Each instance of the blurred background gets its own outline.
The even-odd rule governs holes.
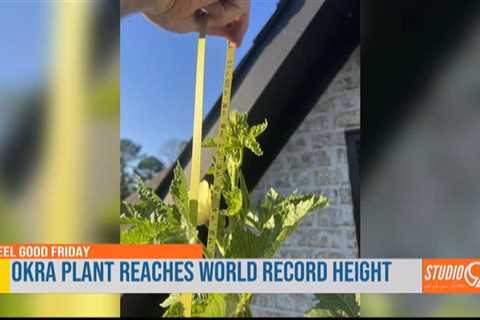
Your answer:
[[[119,73],[119,1],[45,1],[0,1],[0,37],[1,41],[0,60],[0,243],[23,242],[71,243],[88,242],[118,242],[119,192]],[[0,315],[18,316],[39,315],[76,316],[97,315],[114,316],[119,314],[119,297],[115,295],[1,295],[0,300]]]
[[[424,257],[479,257],[480,250],[480,72],[480,1],[438,1],[379,1],[363,0],[361,15],[362,68],[361,91],[362,114],[361,203],[361,252],[363,257],[419,258]],[[479,295],[435,296],[407,295],[362,295],[362,316],[480,316],[480,299]]]

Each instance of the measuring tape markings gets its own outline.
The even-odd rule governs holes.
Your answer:
[[[214,258],[218,231],[221,193],[223,186],[225,147],[226,134],[228,123],[228,116],[230,105],[235,46],[228,40],[225,68],[224,84],[223,88],[219,131],[217,141],[217,150],[214,157],[214,180],[212,194],[212,208],[209,219],[209,224],[206,254],[208,258]],[[190,188],[190,213],[193,221],[197,221],[198,209],[198,193],[200,181],[200,170],[202,131],[202,120],[204,75],[205,55],[205,40],[206,20],[202,25],[198,41],[196,78],[195,101],[194,127],[192,149],[192,158]],[[181,300],[184,310],[184,317],[191,317],[192,301],[192,294],[181,294]]]
[[[214,180],[212,190],[212,207],[209,219],[209,224],[206,254],[208,258],[215,258],[215,253],[218,231],[218,226],[220,211],[220,206],[221,192],[223,187],[225,152],[225,144],[228,122],[228,117],[230,105],[232,81],[233,77],[234,60],[235,48],[234,44],[228,41],[225,68],[225,72],[221,108],[219,130],[217,140],[217,150],[214,157]]]

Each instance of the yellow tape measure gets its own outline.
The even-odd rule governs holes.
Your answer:
[[[212,207],[209,222],[207,249],[207,258],[215,258],[216,245],[218,230],[218,225],[220,206],[221,193],[223,186],[224,172],[225,148],[226,132],[228,124],[228,115],[230,106],[231,92],[233,74],[235,47],[229,40],[227,49],[224,80],[220,119],[220,124],[217,139],[217,149],[214,160],[214,180],[212,194]]]
[[[203,110],[204,73],[205,65],[205,51],[206,41],[205,37],[206,31],[206,20],[204,16],[201,21],[200,30],[198,41],[197,54],[195,93],[194,118],[192,144],[191,172],[190,173],[190,194],[189,203],[190,213],[192,221],[196,222],[198,213],[198,202],[200,179],[201,153],[202,132]],[[181,302],[183,306],[185,317],[191,317],[192,301],[192,293],[186,293],[181,295]]]
[[[208,258],[214,258],[215,256],[219,217],[221,193],[223,182],[225,147],[226,131],[228,123],[228,115],[230,106],[231,90],[233,74],[235,46],[229,40],[227,48],[224,82],[220,118],[220,125],[217,140],[217,150],[215,154],[214,181],[212,195],[212,208],[209,220],[208,240],[206,253]],[[198,196],[200,180],[201,150],[202,133],[204,70],[205,64],[205,43],[206,19],[202,23],[198,41],[197,57],[196,76],[194,120],[191,167],[190,192],[190,213],[194,221],[197,221],[198,207]],[[181,295],[181,300],[183,307],[185,317],[191,317],[192,301],[192,294],[186,293]]]

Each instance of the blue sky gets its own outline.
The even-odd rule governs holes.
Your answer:
[[[49,23],[51,16],[50,3],[46,1],[8,1],[4,0],[0,2],[0,37],[1,41],[0,54],[0,90],[20,90],[28,88],[35,88],[45,75],[48,62],[48,58],[50,43],[49,33],[51,26]]]
[[[120,60],[121,80],[121,137],[127,137],[142,145],[145,152],[161,157],[161,147],[171,138],[187,140],[191,137],[193,117],[194,81],[197,34],[176,34],[164,31],[149,22],[138,13],[124,18],[121,22]],[[28,89],[36,88],[45,77],[50,63],[51,29],[52,12],[51,1],[25,0],[20,1],[2,0],[0,4],[0,38],[2,42],[0,54],[0,98],[4,91],[23,92]],[[220,94],[223,78],[226,40],[216,37],[207,37],[207,48],[205,84],[204,116],[209,111]],[[247,33],[242,47],[237,50],[236,63],[238,63],[251,46],[254,39],[276,8],[277,0],[252,0],[252,9],[249,29]]]
[[[192,133],[195,67],[197,34],[176,34],[164,31],[148,22],[143,16],[136,14],[123,19],[121,25],[120,57],[121,83],[121,138],[129,138],[143,146],[143,150],[151,155],[161,156],[161,147],[171,138],[188,140]],[[226,40],[216,37],[207,37],[204,108],[204,117],[221,93],[226,45]],[[249,29],[241,48],[237,49],[236,58],[237,64],[249,49],[255,37],[276,9],[277,0],[253,0]]]

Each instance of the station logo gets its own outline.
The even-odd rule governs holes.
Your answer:
[[[480,293],[480,259],[423,259],[423,266],[422,281],[423,293]]]

